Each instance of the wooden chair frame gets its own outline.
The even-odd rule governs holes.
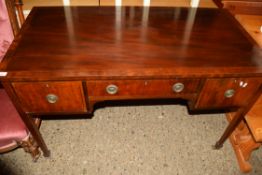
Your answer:
[[[22,0],[5,0],[7,10],[10,21],[12,28],[14,36],[17,36],[21,27],[25,20],[22,7],[23,3]],[[39,147],[33,138],[30,133],[29,133],[27,137],[20,141],[17,141],[8,145],[0,150],[0,153],[2,153],[10,151],[20,146],[27,152],[30,153],[34,161],[35,161],[39,158],[40,154]],[[42,121],[38,118],[35,119],[35,124],[39,127],[41,122]],[[0,88],[4,88],[3,87],[0,81]]]

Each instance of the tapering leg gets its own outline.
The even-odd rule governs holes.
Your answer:
[[[219,149],[224,146],[223,145],[225,141],[232,133],[244,118],[244,117],[249,111],[255,103],[260,96],[262,91],[262,86],[260,86],[258,90],[256,92],[254,96],[247,102],[246,101],[246,106],[239,108],[236,112],[232,120],[229,124],[228,126],[221,137],[216,143],[214,146],[215,149]]]
[[[50,152],[47,147],[37,126],[34,121],[32,117],[24,112],[21,105],[19,100],[16,98],[15,93],[13,89],[11,84],[9,83],[3,82],[5,83],[2,83],[6,91],[13,103],[17,110],[20,115],[21,118],[25,124],[32,136],[43,152],[43,154],[45,157],[49,157],[50,156]]]

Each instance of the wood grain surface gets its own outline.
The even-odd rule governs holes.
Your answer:
[[[8,72],[7,79],[36,79],[40,80],[49,79],[65,79],[69,77],[94,79],[98,77],[102,79],[117,77],[130,77],[134,78],[149,77],[177,77],[186,76],[199,77],[231,76],[248,76],[262,73],[262,57],[261,51],[247,35],[241,26],[226,12],[222,10],[212,9],[166,8],[156,8],[124,7],[120,8],[108,7],[39,7],[33,9],[20,34],[16,39],[3,62],[1,70]]]

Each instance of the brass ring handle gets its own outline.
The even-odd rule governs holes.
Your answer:
[[[182,92],[184,89],[184,84],[182,83],[176,83],[172,86],[172,90],[177,93]]]
[[[53,104],[57,102],[58,100],[58,96],[54,94],[48,94],[46,97],[47,102],[51,104]]]
[[[235,92],[235,90],[233,89],[229,89],[225,91],[224,95],[226,98],[230,98],[234,96]]]
[[[112,85],[108,85],[106,88],[106,90],[108,94],[113,95],[117,93],[118,91],[118,87],[116,85],[110,84]]]

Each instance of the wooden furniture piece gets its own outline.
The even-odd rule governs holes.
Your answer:
[[[262,15],[258,15],[240,14],[236,14],[235,17],[240,23],[243,27],[248,33],[258,44],[262,49]]]
[[[247,14],[262,15],[262,9],[261,11],[262,5],[262,1],[260,0],[213,0],[217,5],[217,6],[221,8],[225,8],[229,10],[231,12],[235,14]]]
[[[245,117],[247,123],[253,135],[255,141],[261,143],[262,141],[262,116],[261,118],[262,112],[262,96],[260,96],[260,98],[258,100],[249,112]]]
[[[99,5],[102,6],[113,6],[115,5],[120,6],[118,5],[127,6],[144,6],[169,7],[201,7],[216,8],[216,5],[210,0],[99,0]]]
[[[242,121],[238,126],[233,132],[230,137],[230,141],[236,155],[240,169],[242,172],[247,173],[251,171],[252,167],[249,161],[250,158],[253,151],[257,149],[261,146],[262,140],[262,116],[261,118],[262,112],[262,94],[260,97],[251,109],[246,115],[245,117],[245,121]],[[233,119],[234,115],[234,113],[227,113],[227,118],[229,122]]]
[[[23,8],[26,12],[26,13],[31,10],[34,6],[61,6],[65,5],[78,6],[99,6],[99,4],[101,0],[72,0],[68,1],[60,0],[22,0],[24,1],[24,5]]]
[[[252,166],[251,165],[249,162],[249,160],[251,156],[252,151],[253,151],[261,146],[261,143],[256,141],[253,137],[253,135],[250,131],[249,126],[253,126],[252,125],[248,125],[245,121],[241,121],[241,122],[238,126],[233,132],[230,136],[230,142],[234,150],[236,157],[238,161],[239,167],[242,172],[247,173],[251,171],[252,170]],[[229,122],[231,122],[234,117],[234,113],[227,113],[226,115]],[[248,113],[245,117],[245,118],[249,118],[250,116]]]
[[[261,146],[262,140],[262,116],[261,118],[262,112],[262,96],[260,96],[260,97],[245,117],[245,121],[242,121],[241,123],[231,135],[230,138],[231,144],[236,154],[240,169],[242,172],[247,173],[251,171],[252,167],[249,161],[250,158],[253,151],[257,149]],[[231,121],[233,117],[231,113],[226,113],[227,117],[229,121]]]
[[[1,84],[0,85],[0,114],[1,112],[0,121],[0,153],[4,153],[18,147],[19,146],[23,147],[25,151],[30,153],[32,155],[34,162],[40,155],[40,153],[37,145],[30,133],[21,119],[19,115]],[[10,8],[11,6],[6,7],[4,0],[0,0],[0,9],[1,13],[0,18],[0,27],[1,29],[0,33],[1,37],[0,46],[1,50],[0,55],[0,64],[3,57],[13,39],[13,34],[11,26],[9,19],[8,12],[10,14],[15,13],[13,8]],[[14,1],[9,1],[10,5],[15,6]],[[16,26],[13,30],[17,35]],[[38,127],[40,123],[39,119],[36,124]],[[18,11],[23,10],[19,6]],[[16,18],[12,20],[18,23]],[[10,17],[16,17],[15,15]],[[21,23],[22,24],[23,20]]]
[[[21,31],[11,46],[0,67],[1,81],[27,126],[46,156],[50,153],[38,129],[31,119],[36,115],[63,114],[81,114],[92,113],[95,103],[107,100],[115,100],[179,98],[187,100],[189,108],[193,110],[209,110],[218,109],[235,110],[236,114],[221,137],[214,146],[217,149],[221,147],[225,141],[241,121],[260,95],[262,90],[262,61],[261,50],[247,35],[238,23],[227,11],[215,9],[176,8],[107,7],[39,7],[33,9],[25,22]]]
[[[23,7],[22,9],[23,4],[22,0],[3,0],[1,1],[5,1],[6,7],[7,8],[9,17],[13,31],[15,37],[17,35],[20,29],[25,20],[23,13]]]
[[[230,140],[231,144],[235,152],[238,162],[241,171],[246,173],[251,171],[252,167],[249,161],[252,151],[260,147],[262,141],[258,138],[262,138],[262,133],[258,131],[260,131],[262,127],[262,119],[261,117],[262,113],[262,109],[261,107],[262,103],[262,95],[245,117],[246,120],[242,121],[232,134],[231,133]],[[252,0],[222,0],[224,1],[219,1],[220,3],[219,7],[223,7],[233,14],[234,16],[248,33],[258,44],[262,49],[262,34],[261,30],[262,22],[262,1]],[[229,122],[233,119],[234,113],[227,113],[227,117]]]
[[[0,121],[0,153],[4,153],[12,150],[20,146],[27,152],[30,153],[34,161],[36,161],[40,155],[40,154],[37,143],[36,143],[23,122],[20,117],[7,94],[3,88],[0,88],[0,110],[1,114]]]

